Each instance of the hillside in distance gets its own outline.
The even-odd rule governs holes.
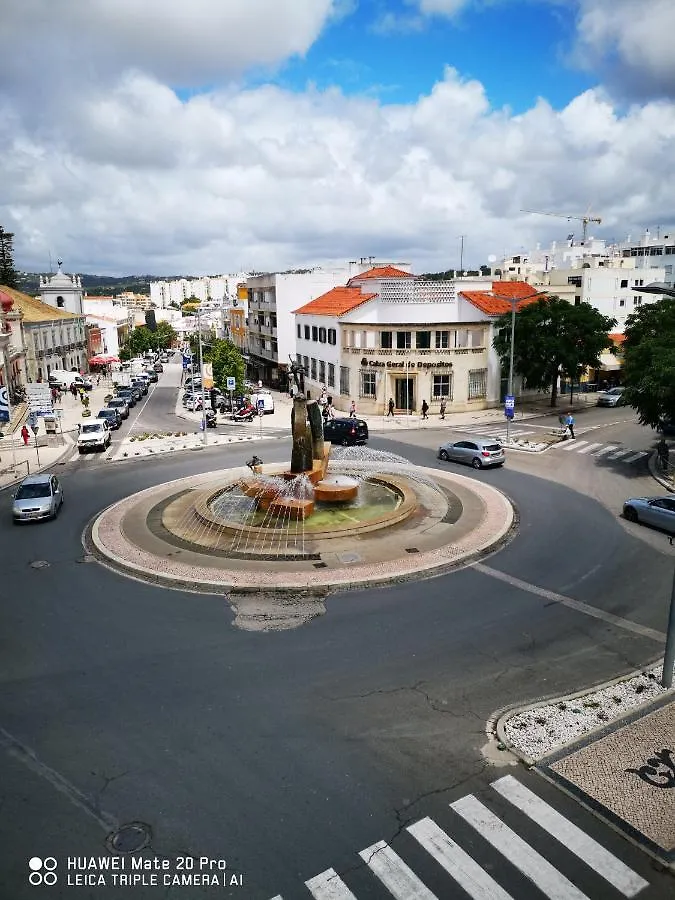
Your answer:
[[[149,295],[150,291],[150,281],[169,280],[183,276],[130,275],[117,277],[81,274],[82,285],[86,293],[96,296],[113,296],[125,291]],[[51,273],[30,273],[24,272],[17,275],[17,288],[30,295],[38,293],[40,277],[49,276]]]

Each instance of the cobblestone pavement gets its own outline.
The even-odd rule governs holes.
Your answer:
[[[550,757],[537,768],[609,820],[666,864],[675,865],[675,701],[670,697],[667,702],[659,701],[647,710],[626,719],[622,725],[601,731]]]

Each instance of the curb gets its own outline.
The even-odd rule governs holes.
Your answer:
[[[510,719],[519,714],[534,711],[539,708],[557,703],[576,700],[596,691],[608,688],[642,674],[645,670],[656,666],[663,661],[663,657],[658,657],[637,669],[571,693],[541,698],[528,703],[509,706],[496,711],[488,720],[485,730],[489,737],[494,737],[511,753],[530,768],[537,765],[548,757],[558,753],[566,747],[572,746],[579,741],[602,731],[619,727],[622,721],[654,703],[653,699],[632,707],[610,722],[604,722],[600,725],[547,752],[536,758],[531,757],[510,741],[505,732],[505,725]]]
[[[675,485],[673,481],[668,479],[657,470],[657,461],[658,455],[655,449],[650,455],[648,461],[648,467],[650,474],[659,484],[670,492],[675,492]]]

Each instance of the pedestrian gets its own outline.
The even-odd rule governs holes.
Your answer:
[[[75,383],[76,382],[72,382],[70,386],[70,391],[74,398],[75,397],[77,396],[77,387]]]
[[[325,385],[322,390],[318,401],[321,406],[324,407],[327,402],[327,391]]]
[[[428,419],[428,414],[429,406],[426,400],[427,399],[423,400],[421,408],[423,421],[424,420]]]
[[[388,402],[388,410],[387,417],[391,416],[394,417],[394,410],[395,406],[393,398],[390,398]]]
[[[571,412],[567,416],[566,421],[566,425],[570,433],[571,439],[575,440],[574,427],[575,421],[573,416]]]
[[[442,398],[440,404],[440,417],[443,421],[445,419],[445,415],[447,406],[447,402],[445,398]]]
[[[350,406],[349,413],[349,417],[352,418],[356,418],[356,405],[354,400],[352,400]]]
[[[24,443],[24,447],[28,445],[29,437],[29,433],[28,429],[24,423],[20,433]]]
[[[57,399],[57,388],[52,386],[51,391],[52,403],[55,403]]]
[[[660,464],[663,471],[667,471],[669,463],[669,447],[663,436],[657,445],[657,452]]]

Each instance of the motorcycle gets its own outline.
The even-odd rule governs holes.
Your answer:
[[[216,420],[216,413],[211,410],[207,410],[205,413],[205,421],[206,427],[211,428],[216,428],[217,421]]]
[[[249,403],[242,406],[233,413],[231,417],[232,421],[251,422],[256,415],[256,409]]]

